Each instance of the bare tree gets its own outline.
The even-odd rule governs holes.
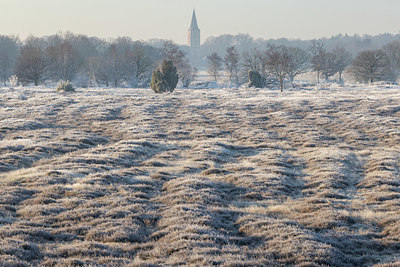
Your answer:
[[[287,47],[283,46],[270,46],[268,50],[266,51],[267,59],[267,68],[270,73],[279,81],[281,91],[283,91],[284,85],[284,80],[286,79],[288,71],[289,55]]]
[[[117,56],[116,48],[111,48],[111,45],[109,44],[107,49],[100,55],[96,57],[91,57],[86,60],[86,65],[87,71],[92,81],[94,81],[98,84],[102,84],[108,87],[112,84],[117,87],[122,80],[123,74],[118,69],[122,67]]]
[[[377,81],[387,80],[390,76],[390,70],[389,61],[386,55],[383,51],[378,49],[379,50],[367,50],[359,53],[352,63],[350,68],[350,72],[354,77],[357,80],[361,82],[369,82],[371,83]]]
[[[9,79],[13,73],[13,72],[18,55],[18,45],[19,41],[17,37],[12,37],[0,35],[0,81],[4,83],[4,86],[6,86],[6,83]]]
[[[67,34],[66,36],[66,40],[72,44],[73,48],[73,50],[77,53],[78,57],[82,59],[82,62],[88,58],[98,56],[98,51],[96,46],[95,43],[99,42],[99,39],[95,37],[90,38],[84,35],[77,35]],[[100,41],[104,42],[104,39]]]
[[[90,57],[86,59],[85,64],[85,68],[88,75],[93,86],[93,83],[98,83],[102,81],[101,77],[99,77],[100,73],[101,64],[102,58],[100,57]],[[107,82],[107,86],[108,88],[108,84]]]
[[[186,53],[180,49],[179,48],[178,46],[171,41],[165,41],[162,48],[164,60],[168,60],[173,62],[177,69],[179,78],[182,82],[184,86],[191,82],[194,77],[193,72],[194,74],[194,70],[191,66],[189,60],[186,56]]]
[[[126,67],[123,54],[118,51],[118,49],[117,44],[113,43],[114,44],[111,44],[107,52],[106,59],[106,61],[102,63],[106,64],[105,69],[105,71],[109,71],[113,85],[116,87],[120,86],[121,81],[125,78],[126,72]]]
[[[131,58],[133,66],[133,77],[135,85],[143,86],[149,79],[151,74],[151,70],[152,70],[154,66],[154,62],[151,59],[146,53],[144,45],[140,42],[136,42],[134,46],[132,51]]]
[[[113,57],[117,58],[119,62],[118,63],[118,70],[120,74],[119,83],[124,82],[129,83],[131,79],[134,74],[135,70],[133,62],[133,52],[132,54],[134,44],[133,40],[129,37],[118,37],[111,45],[111,49],[115,50],[111,52],[114,53]]]
[[[49,78],[55,81],[61,80],[66,81],[72,81],[78,72],[81,65],[82,61],[74,49],[70,41],[60,37],[60,39],[56,41],[52,44],[48,45],[46,49],[46,55],[48,60],[48,64]]]
[[[217,78],[221,69],[222,69],[222,58],[216,53],[212,53],[211,55],[207,56],[207,65],[208,73],[212,76],[213,76],[215,81],[217,81]]]
[[[251,71],[258,71],[256,72],[261,73],[266,70],[263,68],[265,60],[263,60],[263,58],[264,54],[255,48],[254,50],[246,51],[242,54],[242,69],[243,73],[247,76],[250,70]]]
[[[114,86],[127,85],[143,87],[147,87],[149,84],[151,79],[152,69],[156,67],[156,63],[161,57],[161,50],[139,41],[135,42],[127,37],[121,37],[111,42],[111,43],[96,39],[93,41],[93,45],[96,49],[96,53],[91,53],[96,56],[86,58],[84,66],[87,73],[91,81],[109,86],[111,84]]]
[[[173,61],[175,66],[176,66],[176,63],[180,63],[183,62],[185,57],[186,57],[186,53],[183,51],[175,44],[171,41],[166,41],[163,43],[162,50],[164,60]]]
[[[296,47],[288,47],[287,50],[288,56],[287,71],[287,75],[291,83],[293,83],[294,78],[298,75],[302,74],[308,71],[309,67],[309,59],[310,57],[308,53],[303,49]]]
[[[243,77],[243,80],[247,80],[250,71],[254,71],[260,74],[261,74],[263,81],[263,85],[271,85],[276,83],[276,79],[269,72],[267,68],[267,53],[261,51],[256,49],[254,49],[249,51],[245,51],[242,56],[242,60],[241,77]]]
[[[387,56],[389,63],[390,72],[391,78],[394,82],[395,81],[399,78],[400,74],[400,41],[395,41],[390,43],[389,43],[383,47],[383,50]]]
[[[320,72],[321,74],[325,79],[327,82],[329,79],[329,78],[337,73],[337,68],[335,55],[331,52],[327,52],[325,51],[321,56],[322,63],[320,67],[321,67]]]
[[[106,63],[109,62],[111,66],[105,67],[112,70],[111,74],[114,86],[119,86],[119,84],[123,83],[135,86],[144,86],[149,84],[151,77],[153,67],[155,67],[155,58],[160,58],[159,50],[151,49],[141,42],[134,42],[131,38],[125,37],[120,37],[113,41],[105,54]],[[151,53],[155,54],[157,55],[151,55]]]
[[[183,69],[183,70],[181,73],[181,79],[183,87],[185,88],[189,87],[190,83],[195,80],[195,79],[197,75],[197,68],[191,66],[188,60],[187,63],[187,67]]]
[[[111,83],[112,85],[113,80],[112,73],[112,67],[110,63],[104,58],[98,58],[100,59],[96,62],[100,65],[97,67],[97,71],[98,71],[96,75],[97,83],[102,84],[103,84],[107,87],[109,87]]]
[[[57,59],[59,54],[57,50],[57,45],[63,41],[59,35],[54,35],[56,36],[50,36],[47,41],[46,44],[45,50],[47,63],[47,78],[55,82],[59,81],[58,72],[58,64]]]
[[[351,55],[345,50],[341,48],[336,48],[333,52],[329,52],[325,49],[324,45],[321,41],[313,40],[312,45],[310,49],[312,55],[311,62],[312,69],[317,72],[317,78],[319,83],[321,75],[327,80],[332,76],[339,72],[340,79],[342,79],[342,73],[349,63],[349,60],[351,60]]]
[[[332,51],[332,55],[333,54],[335,59],[334,60],[335,70],[338,74],[339,72],[339,80],[342,81],[342,75],[344,71],[350,64],[352,60],[352,56],[350,52],[348,52],[345,48],[341,47],[337,47]]]
[[[23,83],[34,83],[36,87],[46,79],[47,63],[46,58],[44,50],[44,45],[42,41],[37,38],[31,37],[26,40],[24,45],[22,46],[20,55],[18,58],[16,65],[15,73],[18,77],[19,81]]]
[[[325,63],[326,51],[322,42],[317,40],[312,40],[310,51],[312,56],[311,59],[311,64],[313,71],[317,72],[317,78],[319,84],[320,78],[320,74],[322,70],[324,63]]]
[[[233,79],[235,82],[237,86],[239,83],[238,73],[239,71],[239,63],[240,57],[239,59],[239,54],[234,46],[233,46],[226,48],[226,56],[224,57],[224,61],[226,69],[229,74],[230,82],[232,83]]]
[[[101,84],[105,85],[107,88],[112,82],[111,71],[111,64],[108,63],[104,57],[103,57],[97,56],[99,57],[91,57],[87,59],[85,64],[86,68],[86,69],[91,80],[93,82],[100,85]]]

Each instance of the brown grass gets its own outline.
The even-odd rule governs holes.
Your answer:
[[[155,266],[182,265],[205,266],[215,265],[234,266],[398,266],[400,258],[400,93],[400,89],[342,89],[320,90],[301,89],[282,93],[272,90],[236,89],[212,90],[177,90],[172,94],[156,96],[148,90],[134,89],[83,89],[68,95],[56,94],[54,90],[39,88],[31,91],[27,100],[18,100],[18,91],[0,90],[3,99],[0,104],[0,266]]]

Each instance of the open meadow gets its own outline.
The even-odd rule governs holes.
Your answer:
[[[53,88],[1,88],[0,94],[0,266],[163,266],[167,265],[282,266],[400,266],[400,86],[375,85],[365,87],[300,88],[284,91],[265,89],[176,89],[173,93],[157,95],[149,89],[79,89],[73,93],[59,93]]]

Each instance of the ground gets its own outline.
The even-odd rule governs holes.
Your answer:
[[[400,116],[400,87],[379,85],[367,87],[298,88],[284,91],[265,89],[178,89],[172,93],[157,95],[148,89],[79,89],[74,93],[59,93],[53,88],[2,88],[0,92],[0,265],[67,266],[83,265],[102,266],[156,265],[305,266],[400,266]]]

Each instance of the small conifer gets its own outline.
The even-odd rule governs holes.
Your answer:
[[[250,70],[249,73],[249,87],[262,88],[264,87],[264,81],[262,76],[259,72],[252,70]]]
[[[174,66],[173,62],[168,60],[164,60],[160,69],[153,71],[151,84],[150,85],[151,87],[156,93],[171,92],[176,88],[178,81],[179,77],[178,79],[177,68]]]

